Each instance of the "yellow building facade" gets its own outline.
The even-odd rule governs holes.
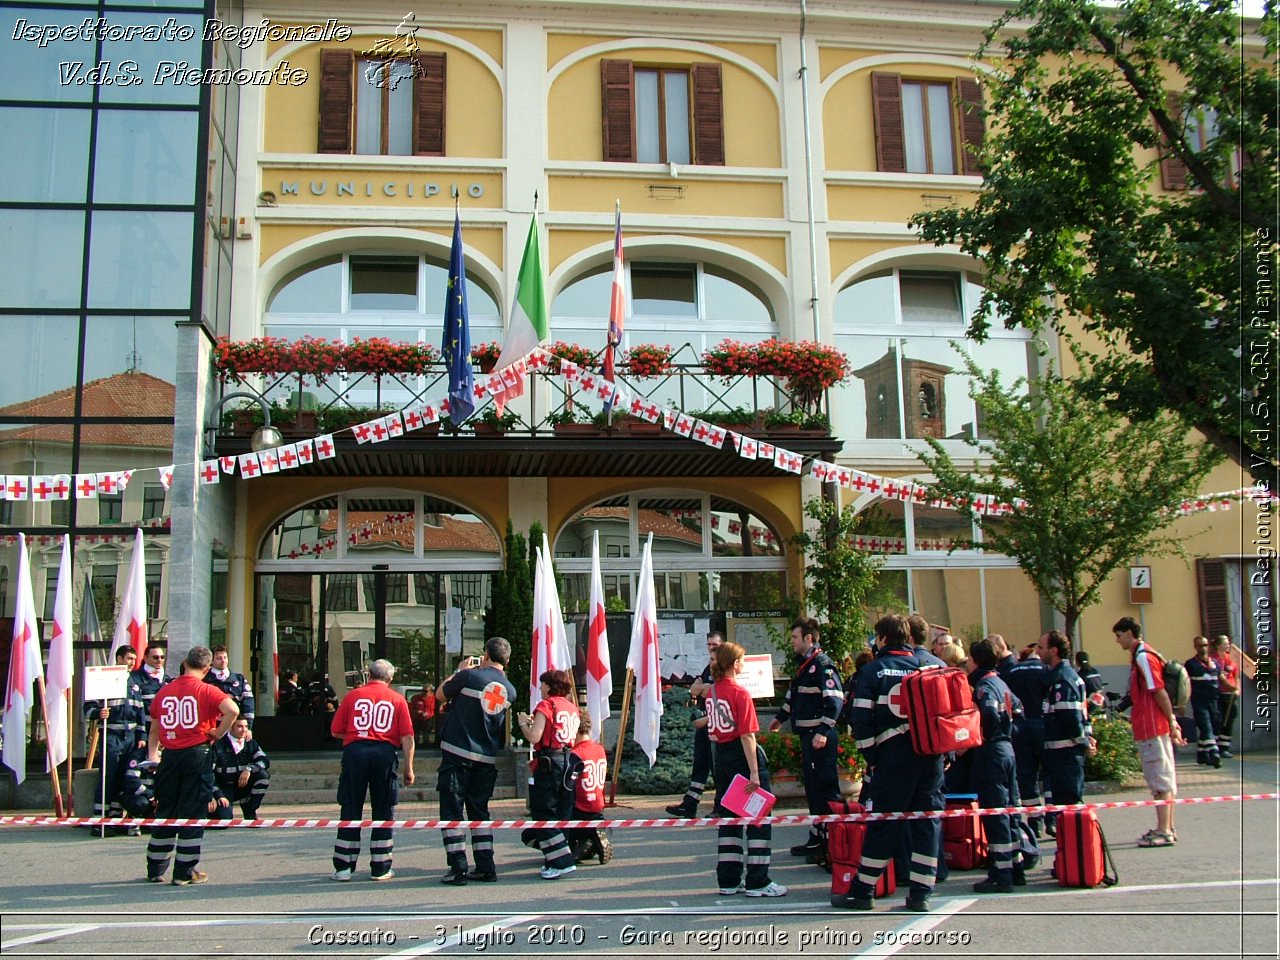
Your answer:
[[[241,53],[245,68],[306,71],[305,83],[246,86],[239,91],[237,144],[216,172],[235,185],[230,338],[381,338],[439,344],[454,209],[463,223],[472,343],[502,339],[531,216],[542,243],[552,339],[603,349],[609,310],[615,201],[621,206],[629,309],[622,346],[663,343],[687,360],[724,340],[816,340],[847,353],[854,376],[829,393],[830,435],[793,441],[798,452],[882,477],[923,479],[923,437],[937,437],[962,460],[978,421],[955,350],[983,288],[978,264],[958,251],[920,245],[905,223],[919,209],[969,202],[981,185],[966,147],[981,141],[981,71],[970,58],[996,11],[990,4],[957,2],[785,4],[715,1],[700,3],[437,3],[408,20],[401,5],[321,3],[309,15],[350,28],[346,39],[255,43]],[[567,608],[584,596],[591,530],[601,531],[608,593],[623,610],[633,596],[641,542],[652,531],[674,670],[684,665],[681,637],[717,625],[751,637],[803,583],[803,566],[789,542],[821,484],[665,433],[652,438],[605,435],[573,440],[545,431],[492,438],[447,435],[391,441],[375,449],[338,432],[339,456],[306,470],[196,489],[224,519],[215,569],[226,569],[226,631],[236,659],[266,689],[274,666],[327,673],[340,691],[376,652],[404,657],[408,637],[421,635],[445,653],[475,646],[505,527],[542,523],[562,574]],[[960,514],[844,489],[831,495],[883,513],[884,535],[905,545],[885,558],[886,576],[904,605],[968,637],[998,632],[1020,647],[1056,621],[1010,558],[948,547],[971,530]],[[1157,646],[1190,657],[1192,636],[1206,628],[1247,638],[1252,622],[1246,506],[1180,518],[1175,527],[1189,554],[1217,566],[1135,556],[1152,570],[1154,602],[1131,606],[1127,573],[1113,579],[1081,624],[1082,646],[1119,680],[1123,657],[1108,628],[1119,616],[1140,614]],[[251,379],[250,386],[283,403],[396,409],[444,390],[425,381],[310,384]],[[1058,346],[997,325],[987,343],[967,345],[979,365],[1032,377]],[[670,406],[778,405],[737,385],[718,399],[708,378],[652,388]],[[554,381],[540,381],[513,407],[531,424],[560,400]],[[246,4],[244,22],[298,23],[293,8]],[[1221,576],[1227,611],[1206,608],[1204,571]],[[1241,487],[1241,471],[1225,464],[1205,484],[1209,492]],[[198,417],[210,418],[220,387],[205,373]],[[221,437],[218,454],[247,451],[244,439]]]

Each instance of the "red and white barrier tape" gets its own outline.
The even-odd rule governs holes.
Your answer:
[[[1036,815],[1071,811],[1280,799],[1280,793],[1239,795],[1072,804],[1052,804],[972,809],[957,808],[935,811],[895,813],[862,813],[821,815],[801,814],[754,818],[732,817],[575,820],[489,820],[485,821],[443,820],[436,818],[396,820],[347,820],[323,818],[233,819],[127,818],[28,816],[0,816],[0,827],[83,827],[106,826],[191,827],[207,826],[329,829],[342,828],[455,829],[528,829],[618,828],[623,829],[679,826],[802,825],[836,822],[864,822],[930,819],[978,815],[1021,814]]]

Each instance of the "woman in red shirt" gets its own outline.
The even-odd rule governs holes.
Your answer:
[[[770,784],[766,758],[757,743],[758,721],[751,695],[736,679],[742,670],[744,648],[729,641],[713,650],[711,662],[713,683],[707,698],[708,732],[713,748],[713,764],[716,793],[713,817],[732,817],[736,815],[722,806],[722,800],[735,776],[740,774],[747,778],[752,788],[768,789]],[[771,825],[746,826],[746,849],[743,848],[743,827],[723,826],[718,829],[718,849],[717,878],[720,895],[732,895],[743,891],[750,897],[780,897],[787,893],[787,887],[769,880]]]
[[[573,784],[569,774],[569,755],[576,738],[580,720],[578,708],[568,697],[572,690],[572,680],[565,671],[548,670],[540,678],[541,699],[532,716],[522,713],[518,715],[519,726],[535,749],[534,778],[530,790],[530,812],[533,819],[562,820],[572,818],[574,798]],[[543,879],[555,879],[576,869],[563,829],[545,828],[531,831],[529,835],[543,852],[545,865],[539,872]]]

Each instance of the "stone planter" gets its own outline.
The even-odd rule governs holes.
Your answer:
[[[804,786],[801,780],[797,777],[788,773],[781,773],[771,776],[771,791],[780,800],[803,800],[805,796]],[[856,799],[861,787],[861,779],[853,779],[841,776],[839,782],[842,796],[846,799]]]

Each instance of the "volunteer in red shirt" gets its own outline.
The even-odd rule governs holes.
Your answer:
[[[393,820],[398,796],[397,745],[403,750],[405,761],[405,783],[414,784],[415,737],[407,700],[388,686],[395,675],[395,667],[384,658],[370,663],[368,683],[346,694],[331,721],[331,735],[343,741],[342,767],[337,793],[341,820],[362,820],[366,794],[370,796],[372,820]],[[356,868],[361,845],[360,828],[339,828],[333,855],[333,880],[350,881]],[[370,845],[370,869],[372,881],[392,880],[393,832],[391,828],[372,828]]]
[[[1212,658],[1219,665],[1218,698],[1219,726],[1215,736],[1220,758],[1230,760],[1233,756],[1231,749],[1233,732],[1240,696],[1240,678],[1241,668],[1233,654],[1231,639],[1226,635],[1219,635],[1212,642]]]
[[[154,783],[157,818],[203,818],[212,813],[214,782],[208,747],[229,731],[239,712],[235,700],[216,686],[203,682],[212,665],[212,654],[206,646],[192,646],[182,665],[182,676],[158,688],[150,707],[151,726],[148,735],[148,762],[159,762]],[[208,880],[207,874],[196,869],[201,855],[202,827],[154,827],[147,848],[147,879],[151,882],[163,882],[176,841],[172,885],[202,884]]]
[[[732,817],[736,815],[722,805],[723,797],[736,775],[740,774],[748,780],[751,788],[769,789],[770,783],[766,759],[756,737],[759,726],[753,701],[749,693],[736,679],[743,667],[744,648],[729,641],[713,650],[711,660],[713,684],[707,696],[708,733],[712,743],[716,795],[713,817]],[[780,897],[787,893],[787,887],[772,881],[769,876],[771,857],[771,825],[746,826],[746,850],[743,846],[743,826],[722,826],[718,828],[718,850],[717,877],[719,893],[725,896],[743,892],[752,897]]]
[[[1141,640],[1141,627],[1133,618],[1123,617],[1112,626],[1116,642],[1131,655],[1132,664],[1128,692],[1132,703],[1131,718],[1134,738],[1137,743],[1146,782],[1156,800],[1172,800],[1176,795],[1176,772],[1174,746],[1185,743],[1163,680],[1163,661],[1159,654]],[[1168,847],[1177,842],[1173,804],[1157,805],[1157,826],[1137,840],[1139,847]]]
[[[583,820],[600,820],[605,804],[605,784],[607,777],[607,757],[604,747],[592,738],[592,717],[586,709],[581,709],[577,740],[570,754],[570,770],[574,783],[573,819]],[[578,828],[565,831],[577,864],[596,856],[602,866],[613,858],[613,849],[606,831],[590,828]]]
[[[517,718],[521,730],[535,747],[534,778],[530,790],[530,810],[532,819],[561,820],[572,817],[574,793],[568,777],[570,750],[576,738],[580,724],[579,708],[568,698],[573,688],[571,676],[566,671],[548,670],[539,677],[541,698],[532,715],[520,713]],[[530,830],[529,835],[542,851],[545,861],[539,875],[544,879],[555,879],[576,869],[573,857],[563,830],[556,828]]]

